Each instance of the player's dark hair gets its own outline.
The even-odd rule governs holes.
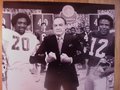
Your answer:
[[[113,19],[108,15],[100,15],[100,16],[97,21],[98,26],[99,26],[100,20],[105,19],[109,21],[110,23],[110,27],[113,28]]]
[[[25,18],[27,21],[27,25],[30,25],[31,23],[31,21],[28,15],[24,13],[19,13],[17,14],[13,17],[11,21],[13,26],[16,24],[18,19],[21,18]]]
[[[60,16],[58,16],[54,18],[54,20],[58,18],[60,18],[64,20],[65,26],[67,24],[66,19]]]

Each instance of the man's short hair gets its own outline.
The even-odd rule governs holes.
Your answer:
[[[15,15],[12,19],[12,21],[11,21],[13,26],[16,24],[18,19],[21,18],[25,18],[27,21],[27,25],[30,25],[31,23],[31,21],[28,15],[24,13],[19,13]]]
[[[65,24],[67,24],[66,19],[60,16],[56,16],[54,19],[54,20],[58,18],[60,18],[64,20]]]
[[[111,18],[109,15],[100,15],[100,16],[97,21],[98,26],[99,26],[100,20],[105,19],[109,21],[110,23],[110,27],[113,28],[114,27],[113,22],[112,16]]]

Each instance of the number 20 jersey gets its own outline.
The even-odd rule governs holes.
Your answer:
[[[110,33],[104,36],[103,36],[98,32],[92,32],[89,36],[89,43],[90,47],[89,54],[89,60],[88,64],[89,66],[93,66],[97,65],[100,59],[106,56],[107,52],[110,52],[108,51],[112,49],[110,48],[115,48],[113,47],[114,41],[114,33]]]
[[[7,29],[3,29],[2,32],[2,40],[3,46],[5,49],[6,54],[7,56],[9,68],[13,68],[20,67],[25,64],[28,64],[29,63],[29,59],[30,55],[32,55],[35,51],[36,47],[39,43],[39,42],[36,37],[36,36],[31,33],[25,33],[22,35],[21,35],[16,32],[12,30]]]

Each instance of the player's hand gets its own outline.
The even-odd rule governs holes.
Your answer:
[[[51,52],[48,54],[46,54],[45,62],[46,61],[48,63],[52,62],[56,60],[56,56],[55,53]]]
[[[106,59],[105,58],[101,58],[100,61],[100,63],[106,63]]]
[[[35,56],[30,56],[30,60],[29,60],[31,64],[37,63],[34,61],[36,61],[35,58],[36,60]]]
[[[100,76],[101,78],[109,76],[111,73],[114,73],[114,67],[111,67],[107,68],[103,73],[102,72]]]
[[[62,63],[72,63],[73,61],[72,57],[68,57],[68,55],[64,53],[63,53],[60,55],[60,59]]]

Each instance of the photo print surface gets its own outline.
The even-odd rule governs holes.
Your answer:
[[[3,4],[2,32],[2,90],[114,90],[114,57],[115,29],[114,25],[115,15],[114,5],[100,4],[75,3],[51,2],[24,2],[4,1]]]

